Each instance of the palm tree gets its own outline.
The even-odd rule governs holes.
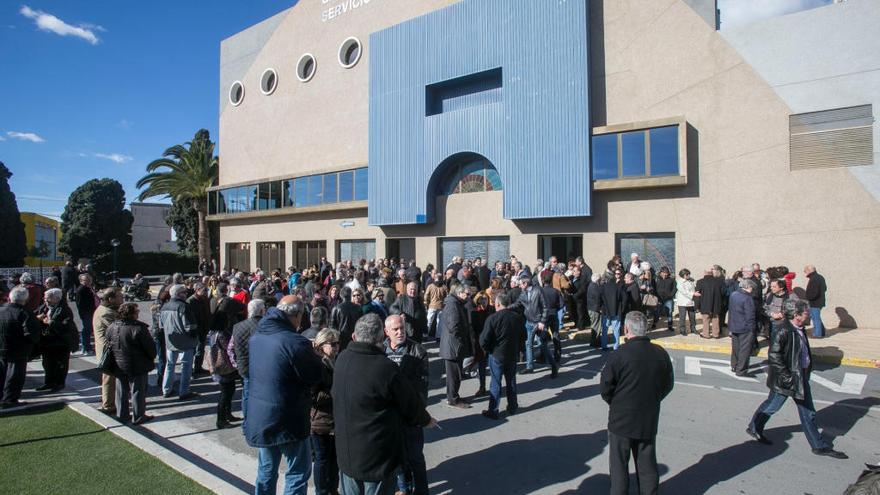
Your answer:
[[[191,201],[198,216],[198,259],[210,259],[210,250],[206,217],[207,213],[207,188],[215,184],[218,178],[219,158],[214,155],[214,144],[210,139],[208,130],[201,129],[195,135],[192,141],[169,148],[165,151],[162,158],[153,161],[145,167],[148,173],[137,182],[138,189],[147,186],[138,197],[139,201],[156,196],[168,196],[174,201]],[[168,169],[165,171],[156,171],[161,169]]]

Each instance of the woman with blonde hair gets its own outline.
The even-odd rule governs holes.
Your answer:
[[[335,447],[333,409],[331,393],[335,362],[339,349],[339,332],[328,327],[320,331],[315,338],[313,345],[322,362],[322,376],[320,381],[312,387],[311,430],[310,439],[314,455],[313,459],[314,481],[317,494],[335,494],[339,483],[339,472]]]

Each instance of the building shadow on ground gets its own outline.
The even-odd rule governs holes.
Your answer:
[[[607,433],[604,429],[593,433],[541,437],[534,439],[522,439],[497,444],[477,452],[448,459],[429,471],[428,479],[439,483],[432,487],[432,492],[456,494],[503,494],[507,495],[532,493],[552,485],[577,478],[590,471],[589,461],[602,453],[607,443]]]
[[[705,493],[718,483],[729,480],[784,453],[788,448],[788,442],[792,437],[794,433],[800,431],[800,425],[765,430],[765,435],[775,443],[771,445],[763,445],[753,440],[749,439],[739,444],[727,447],[721,450],[706,454],[699,460],[669,479],[662,481],[660,488],[661,493],[677,494],[694,493]],[[744,431],[743,437],[748,438]]]

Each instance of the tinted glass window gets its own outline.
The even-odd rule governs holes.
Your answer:
[[[354,196],[354,171],[347,171],[338,173],[339,179],[339,188],[338,193],[340,202],[349,202],[353,200]]]
[[[621,134],[622,160],[622,174],[624,177],[633,176],[641,176],[645,175],[645,131],[635,131]]]
[[[603,135],[592,136],[592,161],[593,179],[596,180],[617,178],[618,174],[617,139],[617,134],[607,134]]]
[[[678,136],[678,126],[659,127],[650,130],[650,170],[652,176],[665,175],[677,175],[679,171]]]
[[[296,207],[301,207],[308,206],[308,179],[309,178],[305,177],[294,179],[294,202]]]
[[[367,200],[368,194],[368,177],[367,168],[363,168],[355,170],[355,200],[358,201]]]
[[[320,205],[322,203],[323,189],[323,175],[315,175],[308,177],[308,206]]]
[[[337,191],[337,174],[334,173],[330,174],[325,174],[323,177],[323,203],[333,203],[337,202],[338,198]]]

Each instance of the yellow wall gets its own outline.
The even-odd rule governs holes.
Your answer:
[[[56,249],[45,258],[42,259],[43,266],[58,265],[63,265],[62,254],[57,249],[57,244],[60,240],[61,236],[61,229],[60,222],[51,218],[31,212],[20,212],[21,221],[25,224],[26,245],[29,251],[35,246],[36,228],[38,223],[54,228],[56,232]],[[25,266],[39,266],[41,261],[40,258],[29,256],[25,258]]]

